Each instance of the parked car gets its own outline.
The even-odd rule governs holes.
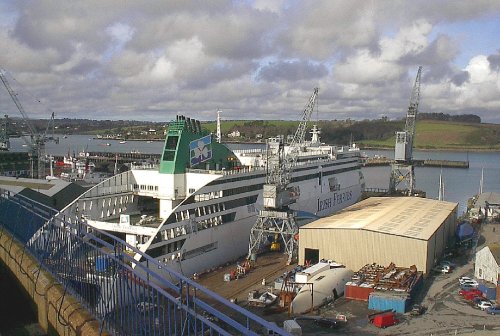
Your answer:
[[[472,288],[468,290],[463,289],[459,290],[459,294],[463,296],[468,295],[474,295],[474,294],[478,296],[482,296],[482,292],[476,288]]]
[[[491,302],[486,300],[481,301],[478,305],[477,303],[477,307],[481,309],[481,310],[485,310],[485,309],[493,306]]]
[[[475,279],[465,276],[461,277],[458,280],[460,284],[462,284],[467,281],[471,281]]]
[[[464,299],[469,301],[473,301],[474,299],[479,298],[482,300],[484,300],[484,297],[481,297],[483,296],[476,293],[469,293],[464,295],[463,294]]]
[[[477,296],[472,299],[472,303],[474,306],[478,306],[478,304],[480,304],[483,300],[484,302],[484,298],[481,296]]]
[[[476,289],[476,287],[469,284],[462,284],[464,285],[460,285],[460,289],[464,290],[469,291],[473,289]]]
[[[414,316],[418,316],[424,313],[425,309],[422,305],[416,304],[415,303],[412,307],[411,312],[410,310],[410,315]]]
[[[495,314],[500,314],[500,306],[492,306],[485,309],[485,310],[488,314],[497,315]]]
[[[467,280],[465,281],[464,281],[460,284],[463,286],[465,285],[475,287],[473,288],[477,288],[479,285],[479,283],[475,280]]]
[[[433,270],[438,273],[447,274],[451,272],[453,270],[448,266],[442,265],[438,265],[434,267]]]

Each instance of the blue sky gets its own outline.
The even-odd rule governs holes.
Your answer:
[[[453,37],[459,44],[461,52],[453,63],[462,69],[466,67],[470,59],[479,54],[488,55],[497,53],[500,49],[500,17],[496,16],[479,20],[474,20],[463,22],[448,23],[436,25],[434,36],[439,33],[446,34]]]
[[[318,119],[374,119],[384,116],[395,119],[404,118],[417,67],[423,65],[420,111],[454,114],[478,114],[484,122],[500,123],[500,49],[498,41],[500,34],[500,2],[492,0],[461,1],[447,0],[404,1],[326,0],[182,1],[141,0],[125,2],[121,0],[89,0],[81,2],[12,0],[0,2],[0,67],[4,68],[29,116],[49,118],[52,110],[60,118],[126,119],[168,121],[180,113],[202,120],[215,120],[217,109],[221,109],[223,119],[298,119],[314,87],[319,87]],[[19,114],[5,90],[0,90],[0,112],[15,116]]]

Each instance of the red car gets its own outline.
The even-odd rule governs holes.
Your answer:
[[[463,290],[463,289],[459,291],[459,294],[465,297],[468,296],[474,296],[472,295],[478,296],[482,296],[482,292],[476,288],[474,288],[467,290]]]

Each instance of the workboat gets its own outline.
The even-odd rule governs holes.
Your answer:
[[[214,135],[202,129],[200,121],[178,115],[169,125],[160,164],[132,166],[130,170],[116,175],[88,190],[60,213],[68,218],[84,218],[89,224],[119,237],[167,266],[188,276],[199,274],[240,257],[248,253],[250,231],[263,204],[263,186],[266,182],[267,161],[273,150],[282,143],[279,138],[270,139],[265,147],[241,150],[231,150],[223,144],[216,141]],[[290,184],[295,194],[296,202],[290,206],[296,213],[299,224],[332,214],[358,201],[364,185],[360,164],[360,152],[354,145],[342,147],[321,144],[317,127],[313,127],[311,140],[300,144],[297,160],[291,172]],[[137,262],[142,261],[137,253]]]

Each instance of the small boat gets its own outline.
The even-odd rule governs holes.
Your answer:
[[[123,144],[127,143],[127,141],[123,140],[118,143]]]

